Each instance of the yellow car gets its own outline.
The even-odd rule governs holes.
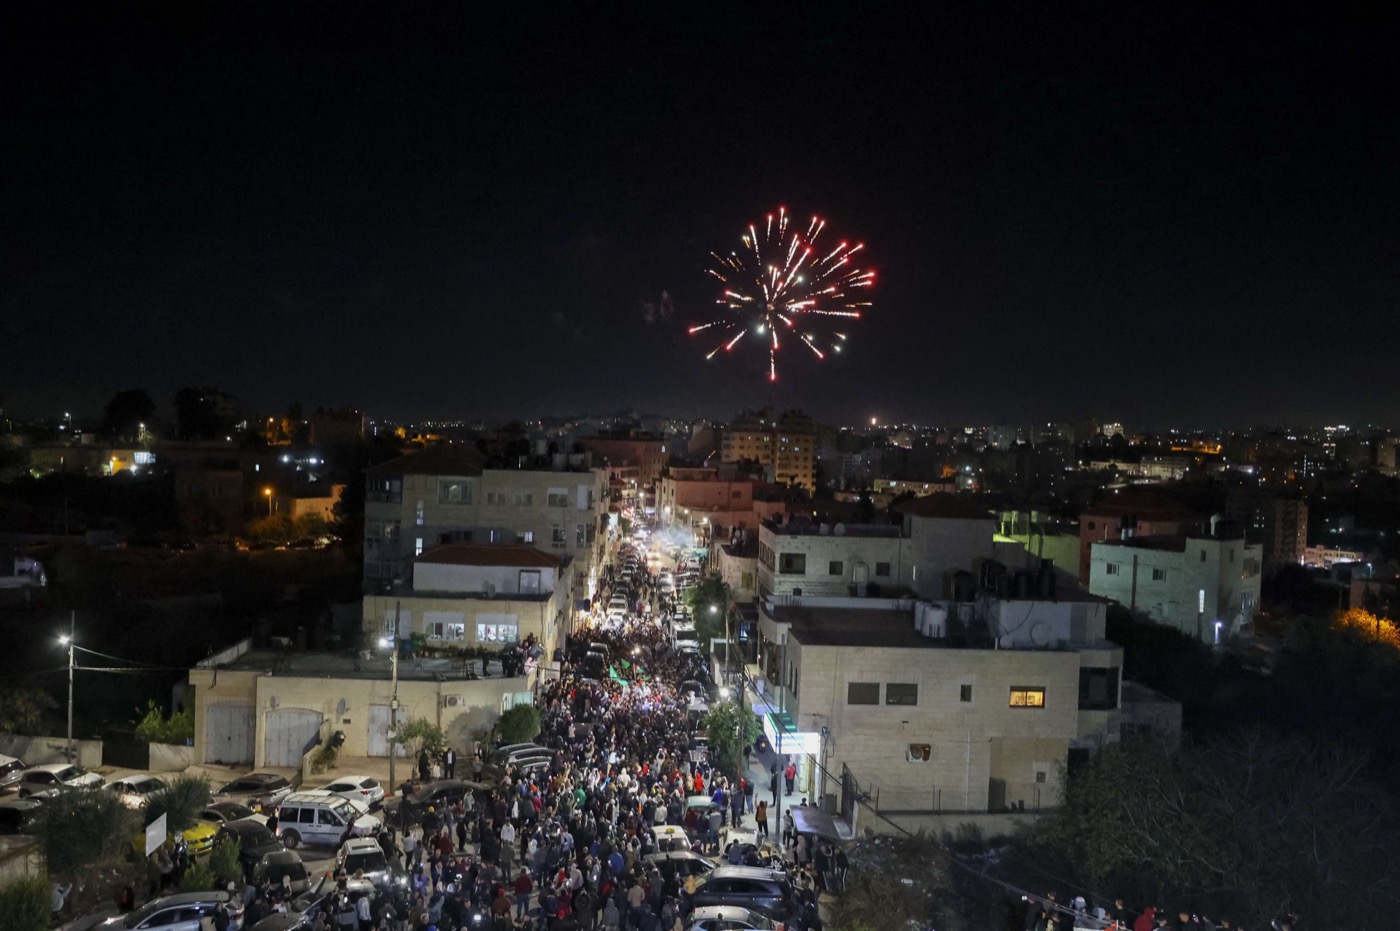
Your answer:
[[[197,820],[192,827],[182,832],[191,857],[204,855],[211,851],[218,832],[219,824],[206,820]],[[139,856],[144,854],[146,842],[144,829],[133,836],[133,848]],[[170,832],[166,838],[172,845],[176,841],[175,832]]]

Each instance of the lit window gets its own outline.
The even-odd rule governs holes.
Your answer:
[[[1010,689],[1009,707],[1017,708],[1043,708],[1045,704],[1045,689],[1041,687],[1014,687]]]

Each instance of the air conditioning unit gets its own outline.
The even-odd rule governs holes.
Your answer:
[[[448,707],[457,707],[461,701],[461,697],[457,695],[444,696],[444,705]]]
[[[907,745],[906,756],[906,761],[913,762],[926,762],[930,760],[931,756],[931,744],[914,744],[912,743]]]

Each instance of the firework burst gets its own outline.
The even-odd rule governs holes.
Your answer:
[[[876,273],[859,267],[857,261],[865,246],[841,241],[832,246],[830,234],[819,244],[827,222],[814,215],[804,231],[793,227],[787,210],[780,206],[776,214],[768,214],[763,224],[750,224],[741,238],[742,248],[725,255],[711,253],[713,263],[706,271],[720,282],[721,293],[716,302],[722,309],[719,318],[689,328],[689,333],[719,340],[705,357],[712,360],[720,351],[732,351],[746,336],[768,348],[770,382],[777,379],[777,357],[784,343],[792,339],[806,346],[819,361],[841,351],[848,335],[842,326],[860,318],[871,305],[869,297]]]

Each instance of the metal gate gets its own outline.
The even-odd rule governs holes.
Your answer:
[[[319,739],[323,714],[313,711],[288,709],[269,712],[265,720],[265,736],[263,765],[275,767],[301,767],[303,756]]]
[[[375,757],[388,757],[390,742],[388,736],[391,719],[390,706],[386,704],[370,704],[369,709],[369,718],[367,738],[367,755]],[[401,758],[406,755],[403,745],[397,745],[395,755]]]
[[[203,761],[212,763],[251,764],[254,758],[254,740],[255,734],[253,705],[249,704],[223,703],[207,706]]]

